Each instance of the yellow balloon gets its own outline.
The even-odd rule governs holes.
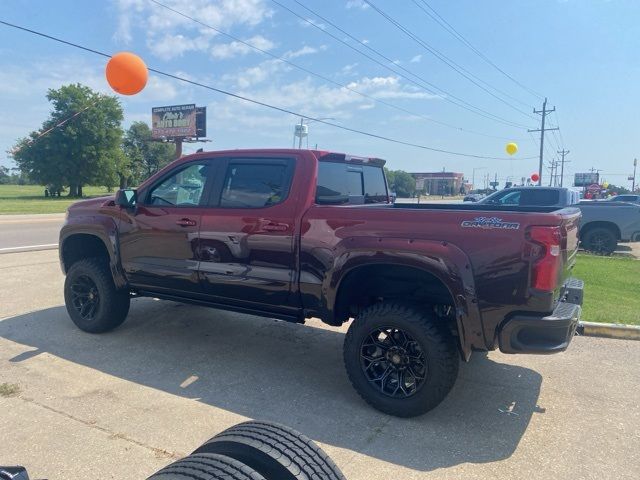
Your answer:
[[[518,152],[518,147],[516,143],[511,142],[506,145],[506,151],[509,155],[513,155]]]

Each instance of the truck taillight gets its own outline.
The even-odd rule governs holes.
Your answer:
[[[560,227],[534,226],[528,230],[528,239],[532,244],[532,269],[531,286],[536,289],[546,291],[553,291],[557,287],[561,265],[561,247],[562,237]]]

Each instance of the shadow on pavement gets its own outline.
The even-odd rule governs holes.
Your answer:
[[[134,301],[127,321],[116,331],[101,336],[82,333],[71,322],[63,306],[0,320],[0,337],[36,348],[13,358],[12,362],[24,361],[40,353],[45,352],[126,380],[215,406],[247,417],[281,422],[301,431],[313,439],[418,470],[425,471],[466,463],[491,462],[511,457],[537,408],[542,376],[530,369],[496,362],[485,355],[476,354],[469,364],[462,364],[459,380],[448,398],[435,410],[419,418],[401,419],[387,416],[372,409],[361,400],[350,385],[342,364],[343,333],[168,302],[139,299]],[[194,376],[198,379],[184,388],[184,381]]]

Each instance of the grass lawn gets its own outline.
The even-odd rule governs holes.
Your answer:
[[[51,213],[64,213],[69,205],[79,200],[77,199],[71,199],[64,196],[52,198],[44,198],[44,187],[35,185],[0,185],[0,214],[28,214]],[[89,186],[83,188],[83,192],[86,198],[109,195],[105,187],[95,187]]]
[[[640,260],[621,257],[603,257],[584,254],[579,254],[573,276],[582,279],[585,283],[584,302],[582,320],[591,322],[618,323],[640,325]]]

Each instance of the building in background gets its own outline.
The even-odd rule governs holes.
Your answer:
[[[460,193],[463,185],[464,179],[463,173],[451,172],[440,172],[412,173],[410,174],[416,179],[416,190],[425,192],[431,195],[456,195]]]

